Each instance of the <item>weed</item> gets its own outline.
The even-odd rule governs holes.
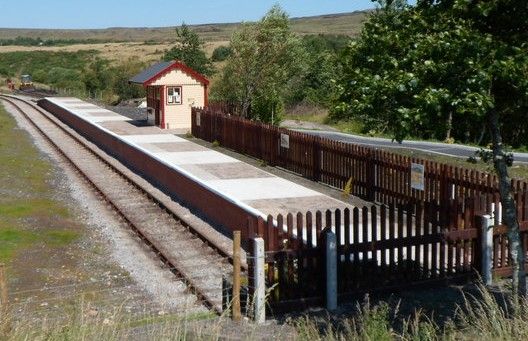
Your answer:
[[[453,144],[455,143],[455,139],[452,137],[448,138],[447,138],[442,142],[449,144]]]
[[[431,318],[418,309],[411,317],[398,316],[398,307],[392,308],[385,302],[381,302],[374,306],[367,300],[359,306],[354,317],[341,319],[337,322],[329,317],[325,322],[309,317],[303,317],[289,321],[296,329],[301,340],[424,340],[524,340],[528,339],[528,321],[526,317],[528,313],[528,298],[522,298],[517,305],[505,294],[493,294],[483,285],[479,283],[477,292],[473,295],[465,294],[463,304],[457,307],[451,319],[443,327],[439,327]]]
[[[79,233],[74,231],[68,230],[47,230],[45,233],[45,241],[48,245],[53,246],[62,246],[67,245],[73,242],[79,237]]]
[[[5,262],[11,259],[15,254],[20,249],[28,247],[37,241],[39,237],[36,233],[17,229],[18,228],[8,227],[4,228],[0,227],[0,262]]]
[[[7,218],[20,218],[32,215],[45,215],[61,217],[68,217],[69,213],[66,207],[60,205],[55,201],[48,199],[27,199],[25,200],[15,200],[0,204],[0,216]]]
[[[346,183],[343,190],[342,194],[343,198],[348,199],[352,191],[353,179],[353,177],[350,177]]]

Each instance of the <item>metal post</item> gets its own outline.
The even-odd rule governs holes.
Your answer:
[[[233,301],[232,314],[233,320],[237,321],[241,321],[241,312],[240,293],[241,289],[240,266],[240,253],[241,235],[240,231],[234,231],[233,246]]]
[[[265,315],[265,273],[264,269],[265,265],[265,253],[264,242],[263,238],[257,237],[259,238],[254,238],[254,248],[253,246],[254,254],[254,262],[253,273],[255,290],[254,293],[254,319],[256,323],[264,323],[266,318]]]
[[[481,238],[481,248],[482,252],[481,259],[481,274],[484,284],[488,286],[492,284],[492,260],[493,238],[493,230],[494,222],[493,218],[489,215],[480,216]]]
[[[329,229],[325,233],[325,239],[326,245],[325,249],[326,269],[326,308],[331,311],[337,309],[337,251],[336,234]]]

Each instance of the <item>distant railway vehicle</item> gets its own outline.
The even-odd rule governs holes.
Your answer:
[[[19,88],[20,90],[24,90],[33,89],[34,87],[31,75],[25,74],[20,76],[20,84]]]

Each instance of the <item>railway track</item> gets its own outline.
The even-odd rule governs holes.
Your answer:
[[[28,101],[12,96],[0,95],[1,99],[12,105],[50,144],[94,189],[103,200],[107,202],[119,217],[157,257],[166,268],[174,274],[177,279],[185,284],[186,289],[181,296],[192,294],[196,299],[195,304],[202,304],[220,315],[222,311],[222,276],[232,274],[232,258],[227,248],[216,241],[210,241],[205,230],[194,227],[168,207],[167,201],[157,195],[157,190],[150,188],[148,183],[134,174],[124,166],[78,134],[51,114],[45,111]]]
[[[50,96],[57,96],[57,94],[55,91],[43,89],[33,88],[32,89],[20,90],[15,90],[14,93],[15,95],[30,96],[28,97],[42,98]]]

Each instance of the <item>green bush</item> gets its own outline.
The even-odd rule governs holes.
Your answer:
[[[284,116],[284,105],[281,98],[277,96],[273,96],[272,94],[265,94],[256,97],[253,99],[251,113],[252,111],[252,117],[262,122],[269,123],[277,125],[281,122]]]
[[[0,46],[63,46],[77,44],[90,44],[103,43],[110,42],[110,40],[86,39],[41,39],[40,37],[36,38],[18,36],[13,39],[0,39]]]
[[[87,51],[67,52],[39,51],[13,52],[0,54],[0,75],[7,77],[13,77],[23,74],[31,74],[35,82],[49,85],[55,88],[66,89],[76,94],[82,94],[86,92],[90,94],[102,93],[107,103],[145,96],[142,87],[129,84],[127,80],[145,68],[144,63],[131,59],[114,66],[107,60],[98,57],[98,51],[92,50]]]
[[[34,81],[47,84],[58,87],[62,87],[83,88],[83,84],[79,79],[80,74],[98,52],[94,50],[84,50],[86,51],[68,52],[38,51],[20,51],[16,52],[2,53],[0,59],[0,74],[7,76],[13,76],[23,74],[32,74]]]
[[[214,62],[220,62],[226,60],[232,54],[232,50],[231,47],[227,46],[220,46],[214,49],[211,59]]]

